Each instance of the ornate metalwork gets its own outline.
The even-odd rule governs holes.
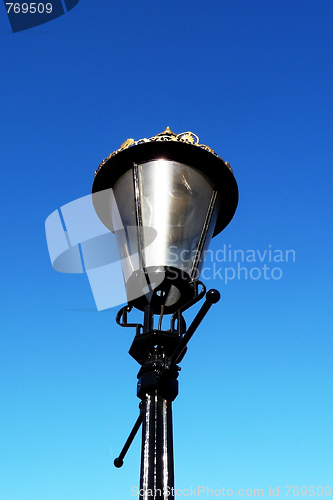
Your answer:
[[[184,132],[177,135],[168,127],[161,133],[153,137],[148,139],[146,138],[140,139],[136,141],[132,138],[127,139],[120,147],[120,148],[112,153],[106,158],[101,162],[98,168],[95,172],[95,176],[96,176],[101,167],[111,158],[120,152],[130,147],[149,142],[166,141],[176,141],[185,143],[193,145],[205,150],[224,161],[213,149],[203,144],[199,144],[199,137],[195,134],[191,132]],[[224,162],[230,170],[232,173],[232,170],[228,162]]]

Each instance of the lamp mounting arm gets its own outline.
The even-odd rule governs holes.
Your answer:
[[[118,468],[122,467],[123,463],[123,460],[139,429],[141,425],[142,421],[142,413],[141,408],[142,404],[140,402],[140,413],[127,440],[120,454],[114,461],[114,465]]]
[[[170,357],[169,362],[170,366],[179,363],[183,357],[183,352],[187,345],[189,341],[205,316],[208,312],[211,306],[216,303],[220,300],[220,293],[216,289],[212,289],[207,292],[205,301],[191,324],[182,338],[180,342]]]

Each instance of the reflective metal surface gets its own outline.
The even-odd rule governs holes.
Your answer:
[[[172,402],[159,394],[157,390],[153,393],[147,394],[143,402],[143,409],[142,450],[140,488],[143,500],[161,499],[166,500],[174,498],[173,490],[174,486],[173,440],[172,431]]]
[[[189,274],[190,272],[213,191],[213,187],[201,172],[177,162],[162,160],[158,160],[139,165],[139,176],[143,226],[153,228],[157,231],[157,237],[151,245],[145,245],[145,254],[146,266],[172,266],[185,271]]]
[[[178,162],[160,159],[138,165],[135,169],[133,182],[133,170],[128,170],[116,183],[114,187],[114,197],[110,207],[113,225],[116,233],[121,254],[125,284],[134,272],[143,268],[160,268],[161,274],[165,266],[170,266],[185,272],[189,276],[197,273],[193,277],[198,278],[199,270],[202,263],[196,254],[204,226],[207,221],[207,215],[214,192],[214,187],[202,172]],[[217,211],[217,205],[209,222],[208,230],[203,247],[200,251],[208,246],[214,229]],[[179,291],[174,286],[170,291],[168,298],[169,302],[176,302],[179,297]],[[140,215],[140,220],[138,220],[138,210]],[[193,269],[193,263],[197,269]]]

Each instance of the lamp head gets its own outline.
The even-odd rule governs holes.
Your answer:
[[[172,313],[193,298],[195,291],[194,282],[199,276],[204,254],[212,238],[222,231],[231,221],[238,203],[238,188],[230,166],[211,149],[204,145],[200,145],[198,137],[190,132],[175,135],[168,127],[165,131],[149,139],[134,140],[129,138],[121,147],[102,162],[96,172],[92,190],[94,207],[98,216],[105,226],[115,233],[122,261],[122,269],[129,303],[141,310],[149,303],[154,313],[159,314],[163,306],[164,314]]]

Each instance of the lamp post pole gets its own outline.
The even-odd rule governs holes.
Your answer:
[[[149,490],[155,493],[155,498],[165,499],[174,497],[174,472],[173,449],[172,420],[172,400],[161,395],[157,389],[151,393],[147,393],[143,400],[142,454],[141,459],[140,489],[143,494],[142,499],[149,500]]]
[[[140,400],[140,414],[119,456],[114,462],[116,467],[122,467],[124,457],[142,423],[142,440],[140,486],[139,496],[144,500],[166,500],[174,497],[174,476],[172,414],[172,404],[178,393],[178,382],[179,364],[185,355],[188,342],[211,306],[219,301],[221,295],[215,290],[206,291],[204,284],[198,279],[206,250],[211,238],[221,232],[232,219],[238,203],[238,192],[237,185],[229,164],[225,162],[211,149],[204,145],[200,145],[198,137],[190,132],[176,135],[168,128],[153,138],[136,141],[128,139],[120,148],[103,161],[96,172],[93,188],[93,201],[96,212],[103,224],[116,234],[121,257],[128,304],[117,313],[116,322],[123,327],[133,327],[137,331],[128,353],[141,365],[138,375],[137,395]],[[201,300],[205,295],[205,301],[188,329],[182,313]],[[134,307],[144,313],[143,323],[128,323],[128,315]],[[162,330],[163,318],[170,314],[170,329]],[[153,327],[156,314],[159,318],[157,328]]]

